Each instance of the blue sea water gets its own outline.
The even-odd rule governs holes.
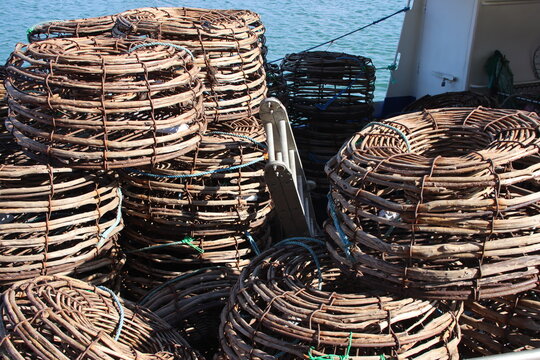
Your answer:
[[[16,43],[26,41],[26,29],[37,23],[50,20],[71,19],[98,16],[116,13],[129,9],[148,6],[181,6],[207,8],[238,9],[248,9],[259,13],[267,29],[268,60],[271,61],[282,57],[289,53],[298,52],[370,23],[402,8],[407,4],[405,0],[242,0],[38,0],[0,0],[0,63],[5,61]],[[391,72],[383,69],[393,63],[404,14],[400,14],[385,21],[318,49],[343,52],[371,58],[378,69],[377,73],[375,100],[382,100],[385,95]]]

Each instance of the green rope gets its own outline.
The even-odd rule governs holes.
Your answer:
[[[347,360],[351,357],[349,355],[352,345],[352,340],[353,334],[351,331],[348,340],[348,345],[344,355],[336,355],[336,354],[317,356],[313,356],[312,353],[314,347],[310,347],[308,354],[308,359],[313,360]]]
[[[185,244],[191,247],[200,253],[204,253],[204,250],[197,246],[193,244],[194,239],[192,237],[186,236],[183,240],[164,244],[154,245],[149,246],[142,248],[129,251],[127,252],[130,253],[134,253],[161,248],[176,245]]]
[[[368,129],[366,128],[377,125],[387,128],[396,132],[405,142],[407,147],[407,151],[410,152],[411,150],[411,146],[409,141],[406,135],[399,129],[391,125],[379,122],[369,122],[362,130]],[[364,139],[360,139],[358,143],[362,143],[360,142]]]

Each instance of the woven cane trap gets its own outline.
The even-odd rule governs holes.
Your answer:
[[[442,302],[393,297],[383,292],[352,286],[353,282],[334,266],[324,247],[320,245],[311,246],[294,241],[292,245],[278,244],[256,258],[245,268],[233,289],[227,306],[223,311],[221,324],[223,359],[357,359],[458,359],[457,347],[460,337],[457,319],[461,310],[461,305]]]
[[[254,117],[212,127],[196,150],[173,160],[157,164],[154,168],[128,169],[121,172],[125,199],[124,204],[127,227],[124,234],[125,246],[128,252],[128,272],[127,287],[134,286],[130,292],[144,294],[135,289],[141,286],[152,288],[189,270],[211,265],[225,265],[240,269],[260,250],[264,250],[269,244],[269,220],[271,215],[272,205],[264,180],[265,151],[263,130]],[[138,279],[131,282],[131,276]]]
[[[540,347],[540,291],[538,288],[513,296],[495,298],[478,302],[465,302],[465,313],[460,317],[460,323],[463,335],[462,345],[464,353],[469,352],[473,356],[490,355],[532,349]]]
[[[209,360],[219,348],[219,331],[220,315],[229,297],[231,287],[235,284],[239,274],[235,270],[225,267],[210,267],[189,272],[154,289],[141,301],[140,305],[146,307],[168,323],[180,331],[181,335],[195,348],[205,355]]]
[[[98,284],[113,281],[124,261],[117,244],[118,234],[123,226],[120,213],[121,197],[117,183],[110,174],[102,173],[90,174],[66,168],[56,168],[46,165],[40,165],[23,154],[9,133],[0,125],[0,287],[22,280],[46,274],[69,274]]]
[[[257,14],[249,11],[227,10],[211,10],[191,8],[142,8],[124,12],[118,15],[117,24],[114,30],[117,36],[145,36],[188,48],[194,53],[196,63],[201,69],[200,76],[205,88],[205,111],[209,121],[227,121],[258,114],[259,105],[266,95],[266,76],[263,65],[264,61],[261,48],[264,43],[264,28]]]
[[[464,91],[462,92],[448,92],[436,95],[427,95],[418,99],[404,108],[402,112],[412,112],[421,111],[425,109],[430,109],[454,107],[476,107],[480,106],[487,107],[497,107],[497,99],[489,96],[468,91]]]
[[[70,20],[55,20],[41,23],[33,26],[27,30],[28,41],[32,43],[46,39],[53,38],[73,38],[96,36],[106,34],[110,34],[115,24],[116,16],[110,15],[105,16]]]
[[[281,65],[280,77],[286,85],[285,99],[305,172],[308,179],[316,182],[317,187],[313,195],[318,208],[325,208],[329,184],[324,172],[324,164],[334,155],[344,142],[371,120],[373,109],[372,103],[375,86],[375,69],[370,58],[335,52],[315,51],[287,55]]]
[[[167,360],[202,359],[173,328],[148,310],[117,298],[112,291],[105,288],[95,287],[84,282],[63,276],[45,276],[14,285],[2,295],[0,303],[0,350],[10,359],[30,359],[57,360],[90,359],[98,360],[129,359]]]
[[[370,119],[373,108],[372,102],[375,85],[375,69],[370,58],[343,53],[319,51],[289,54],[281,64],[284,79],[287,84],[287,100],[291,121],[295,126],[308,124],[321,130],[326,129],[332,130],[333,123],[360,122]]]
[[[540,193],[528,183],[540,176],[538,127],[540,123],[536,113],[479,108],[438,109],[398,116],[381,123],[372,123],[345,143],[336,156],[327,163],[326,170],[332,185],[330,209],[332,220],[327,222],[326,230],[341,250],[334,252],[340,262],[366,275],[362,278],[376,286],[415,297],[458,299],[481,299],[515,294],[536,287],[540,261],[540,234],[536,228],[540,219]]]
[[[127,253],[127,259],[122,292],[127,299],[139,300],[154,288],[166,282],[174,279],[196,269],[209,266],[226,266],[236,270],[244,268],[259,250],[268,248],[271,242],[269,227],[265,226],[248,234],[237,231],[235,235],[224,234],[199,236],[190,237],[185,235],[186,228],[162,227],[151,228],[152,232],[136,227],[128,219],[126,227],[123,232],[123,248]]]
[[[193,149],[200,140],[199,132],[204,130],[202,102],[202,86],[198,78],[198,68],[187,51],[170,46],[101,38],[75,38],[71,39],[50,39],[28,45],[18,44],[8,61],[6,86],[9,96],[10,116],[8,120],[14,127],[13,134],[20,145],[32,151],[56,159],[65,166],[90,169],[104,169],[143,165],[170,159]]]

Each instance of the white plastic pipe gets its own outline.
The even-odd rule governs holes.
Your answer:
[[[291,168],[289,161],[288,147],[287,140],[287,125],[286,120],[279,120],[278,127],[279,125],[280,145],[281,149],[280,149],[283,155],[283,161],[286,165],[288,169],[292,169]]]
[[[267,122],[266,124],[265,122],[265,128],[267,141],[269,161],[275,161],[275,157],[276,157],[275,153],[274,138],[273,126],[271,122]]]
[[[290,149],[289,151],[289,155],[288,157],[290,165],[290,171],[294,182],[296,187],[298,187],[297,177],[296,172],[295,151],[293,149]]]

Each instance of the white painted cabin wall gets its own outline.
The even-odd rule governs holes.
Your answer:
[[[473,38],[478,0],[414,0],[413,8],[406,16],[398,49],[401,54],[399,69],[394,73],[395,83],[389,85],[388,97],[403,96],[413,96],[418,98],[427,94],[436,94],[449,91],[461,91],[466,89],[468,85],[468,61]],[[456,81],[446,81],[444,88],[442,85],[443,79],[433,73],[449,74],[455,77]]]
[[[413,96],[420,97],[429,94],[436,94],[449,91],[462,91],[467,88],[468,70],[468,62],[474,30],[477,4],[476,0],[427,0],[421,42],[419,50],[418,71],[415,89]],[[446,81],[446,86],[442,86],[443,79],[435,75],[435,73],[447,74],[455,77],[456,81]]]
[[[496,50],[500,50],[510,62],[510,67],[514,75],[514,83],[536,81],[533,70],[532,63],[533,52],[540,46],[540,0],[527,0],[485,1],[481,0],[479,9],[476,32],[471,58],[470,84],[474,87],[487,85],[489,79],[483,68],[486,61]]]

